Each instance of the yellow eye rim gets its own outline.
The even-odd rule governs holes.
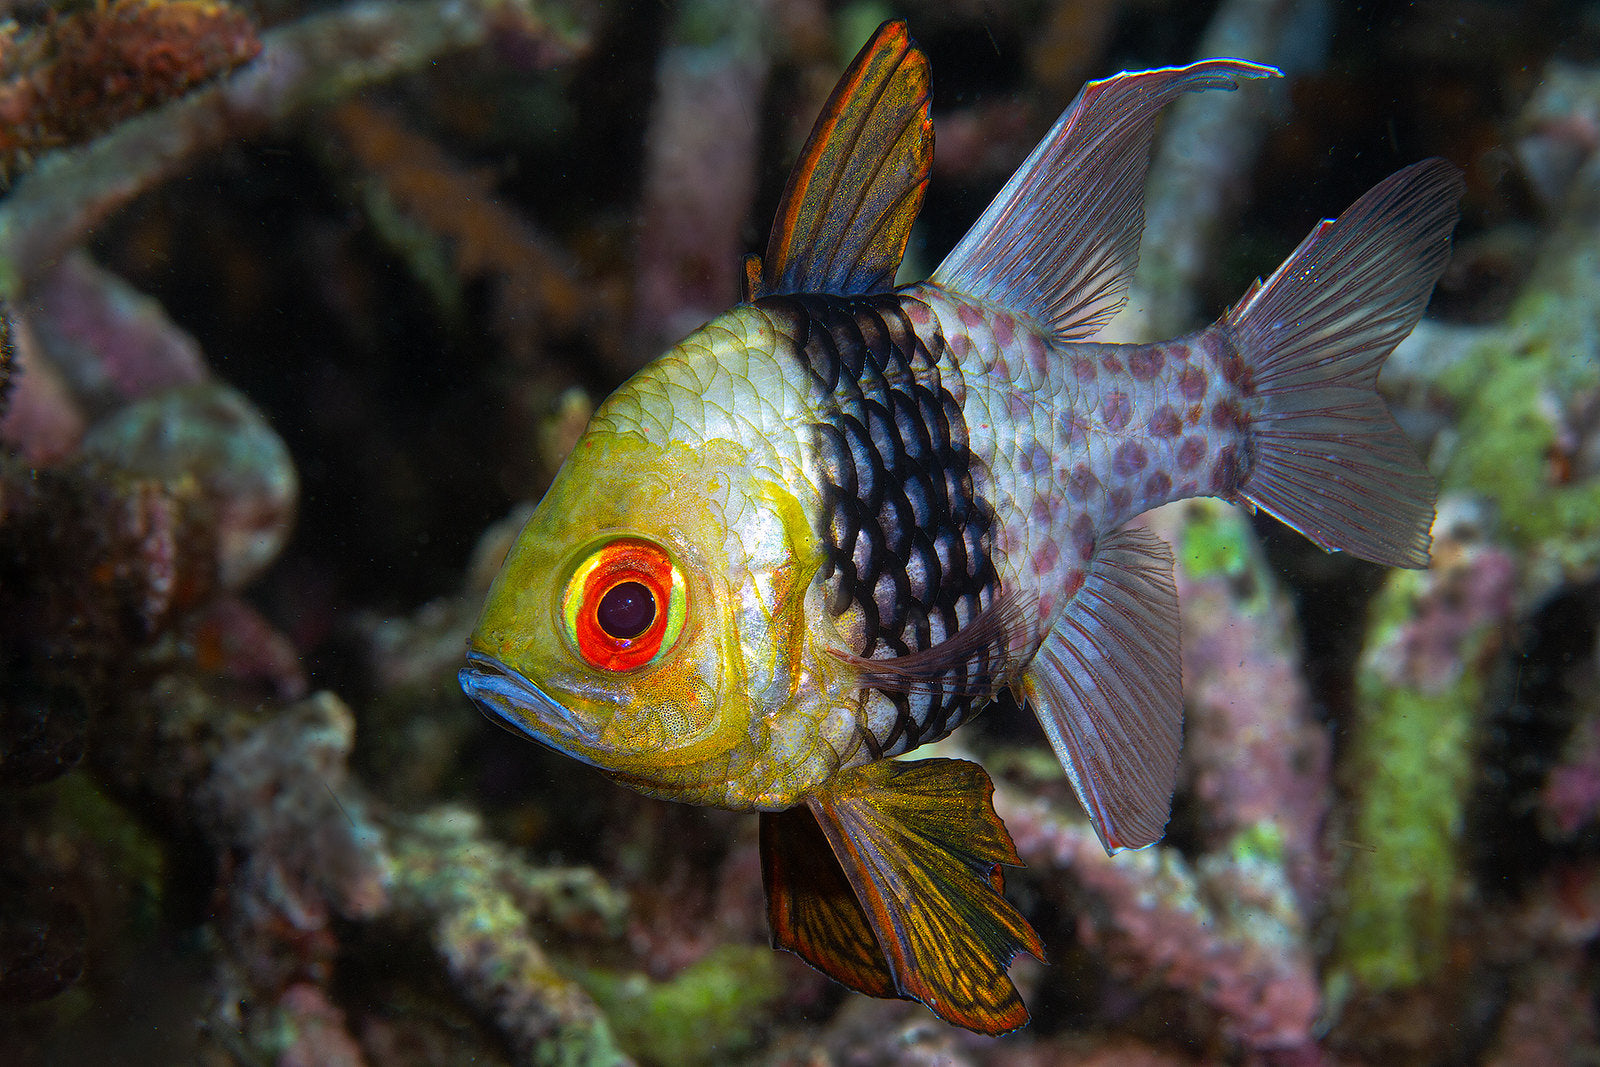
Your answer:
[[[563,600],[563,620],[568,640],[583,662],[601,671],[622,672],[639,669],[659,661],[671,651],[682,633],[687,614],[687,592],[681,572],[661,546],[639,538],[623,537],[604,544],[577,566],[568,582]]]

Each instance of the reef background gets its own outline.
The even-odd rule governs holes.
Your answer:
[[[1018,0],[829,4],[814,0],[348,0],[0,2],[0,815],[0,1063],[789,1065],[1600,1062],[1596,961],[1600,896],[1600,8],[1591,3]],[[767,944],[753,817],[648,801],[488,724],[455,687],[464,640],[502,553],[599,398],[668,343],[736,299],[740,255],[760,248],[790,164],[841,67],[879,21],[904,16],[933,63],[936,168],[906,274],[930,270],[1087,78],[1223,53],[1280,65],[1288,77],[1175,105],[1158,140],[1141,267],[1120,337],[1172,336],[1215,317],[1324,218],[1404,163],[1443,154],[1469,176],[1456,253],[1425,322],[1389,362],[1382,388],[1442,482],[1432,569],[1397,573],[1322,553],[1273,522],[1204,501],[1150,516],[1178,551],[1188,720],[1182,783],[1166,843],[1108,861],[1029,717],[997,708],[941,746],[984,762],[1027,869],[1008,873],[1008,894],[1043,934],[1052,962],[1014,967],[1035,1021],[998,1042],[948,1028],[917,1005],[851,996]]]

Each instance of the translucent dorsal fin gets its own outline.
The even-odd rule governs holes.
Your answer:
[[[1210,59],[1182,67],[1121,74],[1088,84],[933,275],[932,280],[947,289],[1031,316],[1065,341],[1090,337],[1121,307],[1136,261],[1144,223],[1143,198],[1155,118],[1162,107],[1187,91],[1236,88],[1241,79],[1277,76],[1275,68],[1233,59]]]
[[[929,113],[929,73],[925,55],[912,43],[904,22],[885,22],[858,54],[833,91],[791,173],[775,219],[757,287],[747,266],[747,299],[772,293],[867,293],[891,289],[924,193],[933,155],[933,134]]]

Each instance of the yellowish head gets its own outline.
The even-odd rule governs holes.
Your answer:
[[[779,780],[799,769],[789,752],[816,742],[778,740],[835,686],[815,684],[819,656],[805,615],[818,607],[813,585],[820,553],[800,502],[733,432],[692,444],[658,440],[612,415],[630,401],[614,397],[583,437],[516,542],[492,588],[470,644],[462,687],[485,711],[511,729],[596,766],[651,794],[729,806],[764,806],[791,786]]]

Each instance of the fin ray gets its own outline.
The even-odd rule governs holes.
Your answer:
[[[794,953],[833,980],[877,998],[899,996],[892,975],[853,890],[810,809],[805,806],[760,814],[760,851],[773,945]]]
[[[951,675],[963,665],[972,665],[988,652],[991,663],[1003,663],[1020,652],[1032,613],[1033,601],[1003,594],[948,638],[923,650],[889,658],[870,658],[834,648],[832,655],[856,670],[859,684],[888,692],[910,693],[936,684],[960,696],[985,697],[1009,684],[1007,680],[984,670],[966,672],[966,686],[952,687]]]
[[[920,1001],[946,1021],[992,1036],[1013,1031],[1028,1022],[1028,1012],[1006,971],[1017,953],[1025,951],[1043,961],[1043,944],[1026,920],[1002,895],[1001,865],[1021,866],[1013,843],[992,807],[993,787],[983,769],[967,761],[938,758],[906,762],[883,760],[847,772],[808,802],[851,884],[885,956],[899,994]]]
[[[1123,528],[1100,539],[1088,578],[1037,653],[1025,686],[1026,695],[1108,854],[1143,847],[1163,837],[1176,781],[1182,735],[1182,708],[1178,602],[1170,548],[1155,535],[1141,528]]]
[[[746,280],[747,297],[780,293],[856,294],[891,290],[913,225],[921,206],[933,155],[933,131],[929,113],[929,74],[926,58],[911,40],[904,22],[885,22],[855,58],[830,96],[787,182],[762,264],[760,293]]]
[[[1156,115],[1161,108],[1187,91],[1236,88],[1241,79],[1279,75],[1272,67],[1231,59],[1212,59],[1181,67],[1122,73],[1087,85],[936,271],[931,280],[949,290],[1032,316],[1062,340],[1081,340],[1093,336],[1122,305],[1135,266],[1144,222],[1143,196]]]
[[[1336,220],[1321,222],[1265,283],[1253,288],[1222,320],[1264,404],[1251,431],[1257,457],[1239,495],[1293,527],[1324,549],[1346,551],[1377,563],[1414,567],[1427,566],[1436,487],[1432,478],[1374,390],[1377,376],[1390,351],[1414,328],[1447,261],[1464,183],[1458,169],[1442,159],[1429,159],[1400,170],[1370,190]]]

